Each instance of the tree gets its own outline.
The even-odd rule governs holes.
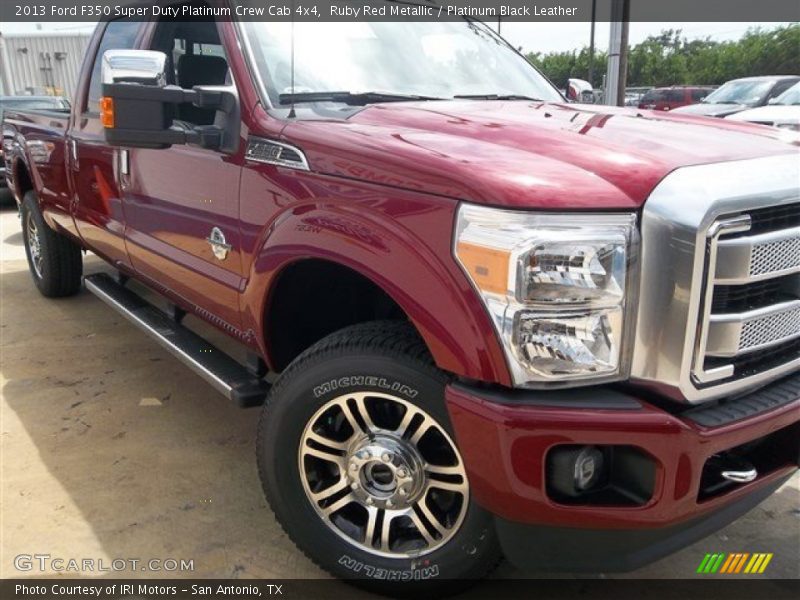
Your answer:
[[[688,41],[679,30],[667,29],[631,47],[628,59],[628,86],[665,86],[681,84],[718,85],[735,78],[748,76],[794,74],[800,73],[800,24],[791,24],[768,30],[752,28],[738,41],[714,42],[710,38]],[[588,47],[579,51],[547,53],[529,53],[526,57],[558,86],[564,89],[568,79],[574,77],[586,79],[588,72]],[[601,87],[608,56],[599,51],[596,55],[594,86]]]

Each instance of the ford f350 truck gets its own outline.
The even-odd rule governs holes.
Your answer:
[[[503,555],[517,566],[563,572],[629,570],[664,556],[722,527],[764,500],[798,469],[800,438],[800,166],[797,143],[777,131],[745,124],[604,106],[568,104],[548,81],[490,29],[477,21],[355,24],[159,20],[144,22],[114,20],[99,25],[88,49],[71,115],[8,110],[3,128],[9,181],[19,205],[33,282],[46,297],[69,296],[84,287],[131,320],[235,402],[262,407],[256,457],[267,499],[280,523],[301,550],[332,574],[367,583],[474,579],[486,575]],[[225,332],[248,352],[239,362],[181,323],[185,314],[195,315]],[[82,278],[82,251],[92,251],[114,268]],[[143,284],[165,297],[167,309],[156,308],[134,290]]]

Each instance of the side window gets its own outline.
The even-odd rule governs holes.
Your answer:
[[[228,64],[215,21],[178,22],[166,20],[158,22],[150,48],[165,53],[169,58],[169,82],[189,90],[195,86],[225,85],[228,74]],[[176,122],[180,125],[209,125],[215,122],[216,110],[196,107],[190,103],[183,103],[176,107]]]
[[[116,20],[108,23],[96,54],[92,70],[87,103],[83,111],[98,112],[98,103],[102,95],[101,67],[103,54],[108,50],[115,49],[130,49],[134,47],[140,23],[127,20]]]
[[[653,102],[662,102],[666,101],[667,97],[667,92],[663,90],[658,90],[653,93],[652,103]]]
[[[698,102],[704,98],[708,94],[708,90],[698,89],[693,89],[691,92],[691,96],[693,101]]]
[[[666,101],[674,103],[675,102],[682,102],[684,99],[684,90],[678,89],[676,90],[669,90],[666,94]]]
[[[775,85],[768,95],[768,99],[774,98],[778,96],[798,82],[795,80],[787,79],[789,80],[782,80],[775,84]]]

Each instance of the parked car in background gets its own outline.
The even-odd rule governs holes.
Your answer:
[[[729,81],[703,99],[699,104],[678,109],[680,113],[706,116],[723,117],[752,108],[766,105],[772,99],[777,97],[795,84],[800,80],[800,76],[762,76],[738,79]]]
[[[735,113],[726,118],[738,121],[743,121],[777,127],[796,131],[800,131],[800,83],[797,83],[778,97],[770,101],[768,105]]]
[[[651,86],[636,86],[632,87],[627,87],[625,91],[625,106],[637,107],[643,96],[654,88]]]
[[[70,104],[68,100],[62,96],[0,96],[0,121],[2,118],[4,109],[15,108],[30,110],[40,109],[64,111],[69,112]]]
[[[570,78],[568,81],[568,86],[566,92],[567,99],[573,102],[584,103],[595,103],[594,91],[591,83],[585,80],[576,78]]]
[[[0,96],[0,123],[2,123],[3,113],[5,108],[36,109],[63,110],[68,112],[70,108],[70,104],[68,100],[60,96]],[[4,157],[4,148],[0,145],[0,189],[6,188],[6,171]],[[13,202],[13,199],[5,194],[0,195],[0,205]]]
[[[687,86],[671,86],[673,87],[657,88],[653,89],[645,93],[639,101],[638,107],[641,109],[648,109],[668,111],[688,105],[694,104],[699,102],[713,91],[713,87]]]

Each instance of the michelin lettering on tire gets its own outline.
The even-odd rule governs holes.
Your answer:
[[[418,397],[418,390],[398,381],[390,381],[382,377],[358,375],[345,376],[330,380],[315,387],[314,392],[315,397],[318,398],[341,389],[345,389],[355,387],[361,387],[376,388],[401,394],[412,399]]]
[[[430,579],[438,577],[440,573],[438,564],[431,564],[426,561],[421,561],[419,566],[413,564],[407,569],[387,569],[367,564],[352,558],[347,555],[342,555],[338,562],[340,565],[358,575],[380,580],[395,581],[417,581]]]

